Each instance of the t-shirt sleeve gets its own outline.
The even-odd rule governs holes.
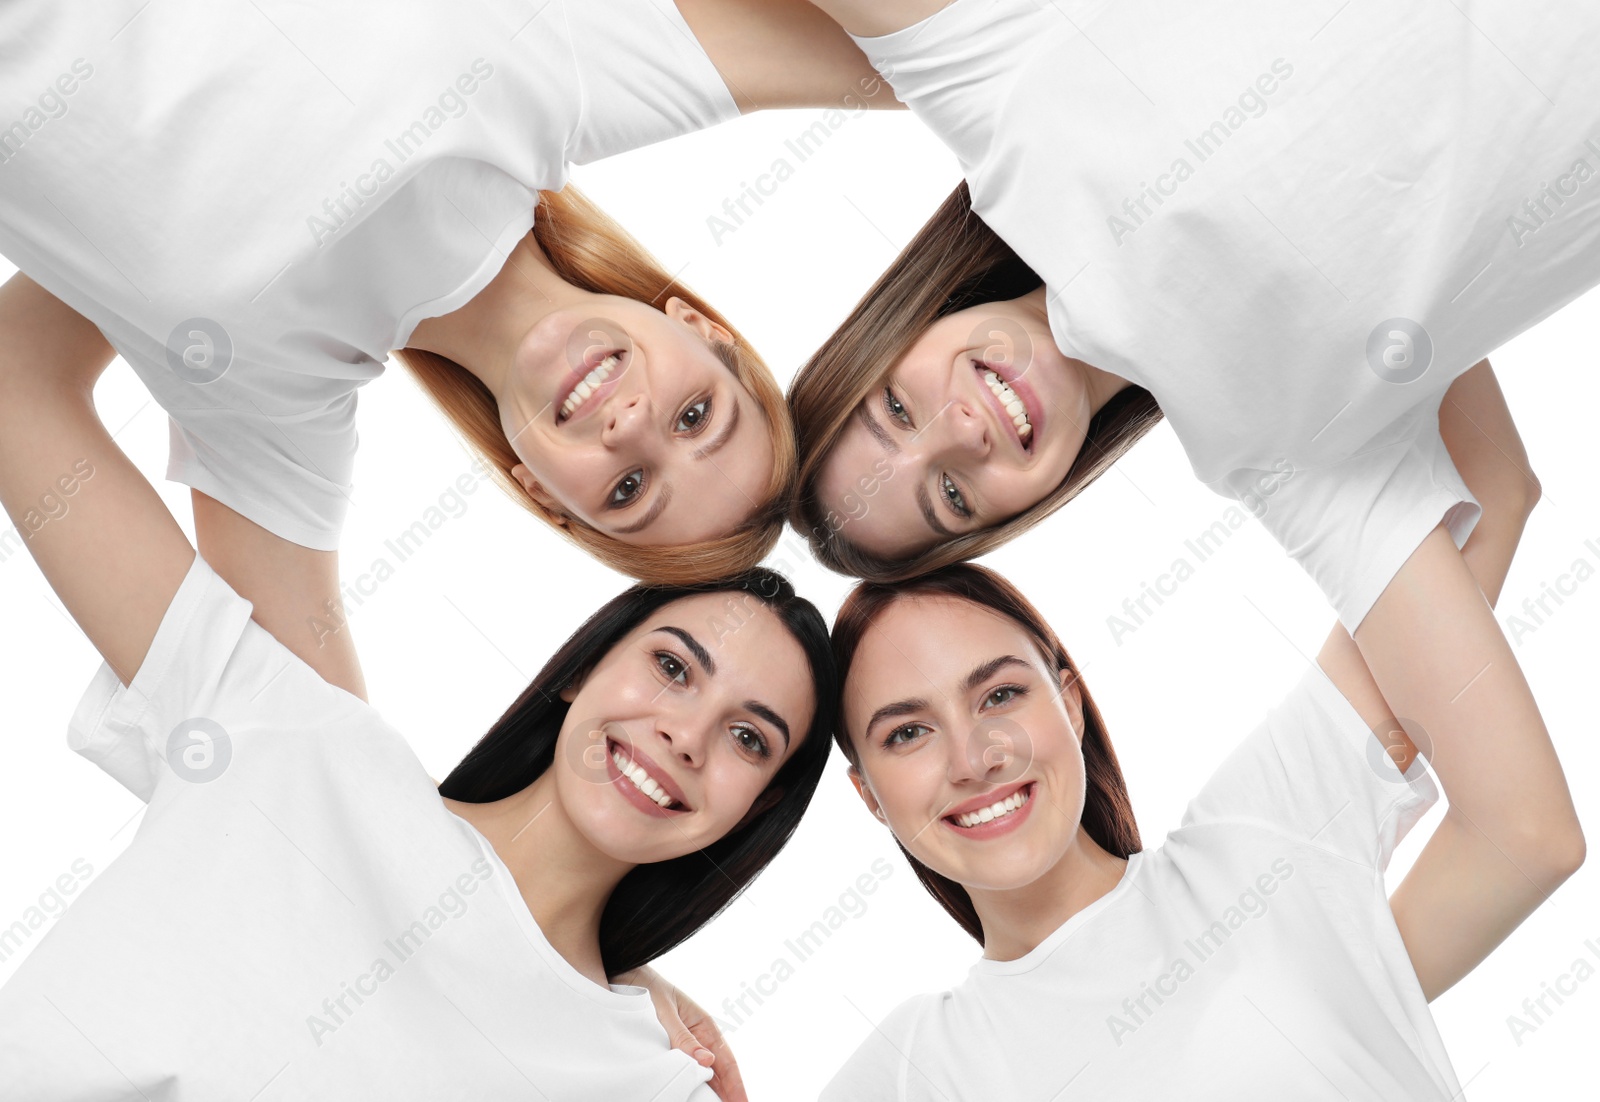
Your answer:
[[[899,1102],[907,1097],[906,1076],[915,1073],[910,1056],[924,998],[919,996],[899,1005],[873,1029],[825,1087],[819,1097],[819,1102]]]
[[[726,83],[672,0],[626,0],[608,3],[563,3],[583,100],[582,115],[566,158],[574,164],[584,164],[706,128],[738,116],[740,111]]]
[[[162,619],[144,660],[129,686],[124,686],[108,664],[102,664],[80,701],[69,724],[68,740],[71,748],[97,764],[146,803],[165,779],[175,775],[198,782],[226,766],[229,749],[226,731],[207,714],[224,694],[250,696],[282,673],[284,662],[269,634],[250,620],[252,605],[238,595],[197,555]]]
[[[1397,845],[1438,798],[1437,789],[1420,754],[1403,775],[1378,738],[1322,670],[1315,664],[1222,764],[1184,811],[1183,827],[1223,822],[1248,823],[1269,829],[1382,871]]]
[[[1019,73],[1041,44],[1069,27],[1055,7],[1030,0],[955,0],[923,20],[893,33],[873,37],[852,36],[875,69],[889,82],[897,97],[955,152],[965,172],[984,161],[995,126],[995,118],[1015,85]]]
[[[1212,487],[1248,503],[1270,533],[1323,591],[1345,628],[1353,634],[1382,592],[1434,527],[1443,522],[1457,546],[1464,546],[1481,515],[1481,506],[1461,478],[1439,432],[1436,403],[1393,427],[1383,440],[1341,462],[1322,468],[1272,472],[1236,471]]]

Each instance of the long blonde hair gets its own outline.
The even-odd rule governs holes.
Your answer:
[[[1018,297],[1039,286],[1042,280],[972,211],[966,182],[959,185],[798,374],[790,387],[789,402],[799,441],[798,487],[790,509],[790,523],[806,538],[820,562],[836,572],[874,582],[899,581],[980,556],[1027,531],[1086,488],[1164,416],[1150,391],[1131,383],[1110,398],[1092,418],[1078,456],[1063,481],[1032,507],[997,525],[950,538],[910,558],[897,560],[874,554],[847,537],[848,520],[835,518],[818,499],[816,489],[823,465],[858,406],[875,391],[923,332],[938,318],[975,305]]]
[[[763,495],[751,517],[723,537],[686,545],[641,547],[627,544],[574,518],[567,522],[538,503],[510,473],[520,461],[503,430],[495,397],[475,375],[447,357],[412,347],[394,352],[507,493],[607,566],[649,584],[692,585],[737,573],[759,564],[777,542],[792,492],[797,446],[783,392],[760,356],[722,315],[672,276],[638,241],[570,184],[559,192],[540,192],[532,234],[559,276],[573,285],[593,293],[626,297],[662,309],[667,299],[676,296],[732,334],[731,342],[712,342],[712,349],[751,396],[762,413],[772,439],[773,468]]]

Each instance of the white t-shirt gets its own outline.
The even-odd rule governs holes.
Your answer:
[[[17,3],[0,6],[0,253],[101,328],[173,418],[170,477],[199,489],[284,538],[315,549],[334,549],[351,493],[357,393],[421,320],[463,306],[499,272],[510,249],[530,230],[538,191],[562,188],[571,163],[584,163],[712,125],[738,114],[729,91],[671,0],[499,0],[225,4],[166,0],[153,5]]]
[[[1382,873],[1395,846],[1438,796],[1420,757],[1403,777],[1344,696],[1314,667],[1216,771],[1161,846],[1131,856],[1118,886],[1069,919],[1027,955],[1013,961],[980,960],[955,990],[913,998],[890,1013],[823,1092],[824,1102],[980,1102],[1071,1102],[1081,1100],[1260,1102],[1362,1100],[1459,1102],[1457,1080],[1388,906]]]
[[[1222,495],[1263,502],[1262,522],[1317,582],[1352,631],[1450,500],[1460,506],[1447,520],[1459,546],[1479,516],[1437,441],[1436,410],[1450,382],[1492,350],[1600,281],[1600,5],[1579,0],[1287,4],[1272,0],[957,0],[927,19],[890,35],[856,40],[905,101],[956,154],[972,190],[974,209],[1046,282],[1052,335],[1063,352],[1143,385],[1158,399],[1200,479]]]
[[[362,701],[328,684],[250,619],[251,609],[197,556],[131,686],[103,665],[72,718],[70,743],[148,803],[135,836],[0,989],[0,1093],[7,1098],[79,1102],[144,1097],[203,1102],[352,1099],[525,1100],[649,1099],[712,1102],[708,1071],[671,1047],[643,988],[598,986],[577,972],[543,937],[509,872],[482,834],[448,810],[405,740]]]

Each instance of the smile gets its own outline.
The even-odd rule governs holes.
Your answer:
[[[663,810],[672,811],[688,811],[687,806],[672,797],[651,773],[636,761],[616,742],[607,739],[607,747],[612,762],[623,781]]]
[[[1028,803],[1031,798],[1032,784],[1004,799],[975,811],[947,817],[958,826],[969,828],[1003,818],[1014,813]]]
[[[984,382],[1000,407],[1009,418],[1018,439],[1024,448],[1028,450],[1033,431],[1033,425],[1026,406],[1020,396],[997,372],[980,361],[974,365],[979,371]]]
[[[621,350],[613,350],[605,354],[576,385],[567,395],[560,408],[557,418],[558,422],[567,420],[615,373],[621,358]]]

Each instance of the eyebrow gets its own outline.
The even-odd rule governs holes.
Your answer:
[[[722,447],[730,439],[739,423],[741,404],[735,399],[732,404],[730,415],[724,420],[723,427],[715,437],[691,453],[691,458],[697,460],[706,458]]]
[[[703,666],[709,676],[716,676],[716,664],[709,652],[686,630],[670,625],[663,625],[659,630],[669,633],[680,639],[699,663]],[[791,742],[791,730],[788,724],[776,710],[761,701],[751,699],[743,702],[743,706],[751,712],[776,727],[784,738],[786,750]]]
[[[961,692],[969,692],[988,679],[1001,669],[1013,665],[1029,667],[1029,663],[1017,656],[1008,654],[987,661],[973,668],[962,681]],[[898,717],[930,709],[930,703],[925,697],[908,698],[885,705],[874,711],[869,719],[866,730],[870,732],[881,720]]]
[[[857,407],[857,415],[863,422],[871,434],[883,448],[891,453],[897,453],[901,450],[884,427],[871,414],[868,410],[867,404],[865,400]]]
[[[735,400],[730,414],[724,421],[723,426],[715,437],[691,453],[691,458],[697,460],[707,458],[726,444],[736,430],[740,415],[740,404]],[[612,529],[613,533],[619,535],[636,533],[647,527],[657,519],[665,509],[671,495],[672,489],[670,484],[665,484],[647,512],[633,523]]]
[[[916,489],[916,500],[924,520],[935,533],[946,538],[953,537],[959,534],[944,525],[939,519],[930,499],[926,485],[920,483]]]
[[[672,495],[672,487],[668,484],[663,486],[652,505],[640,519],[628,525],[613,529],[613,534],[630,534],[638,532],[655,521],[664,510]]]

